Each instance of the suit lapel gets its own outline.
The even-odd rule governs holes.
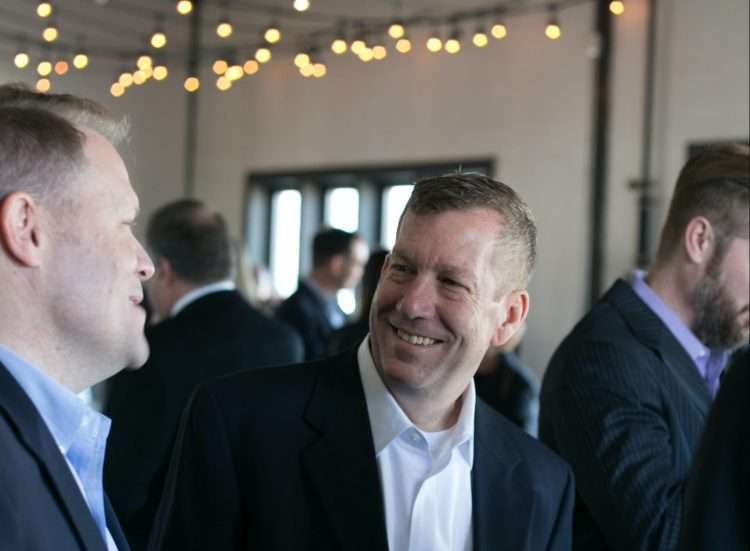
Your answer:
[[[107,550],[89,509],[67,463],[58,448],[45,423],[28,397],[4,366],[0,362],[0,394],[3,398],[0,407],[5,409],[11,422],[16,426],[22,443],[38,461],[40,468],[50,480],[51,491],[59,501],[61,509],[76,532],[83,548],[87,550]]]
[[[113,509],[110,501],[106,495],[104,496],[105,510],[105,516],[108,530],[117,547],[118,551],[131,551],[120,524]]]
[[[484,403],[478,400],[476,405],[474,459],[472,475],[473,529],[475,551],[487,551],[499,549],[525,549],[529,524],[532,517],[532,490],[528,485],[527,477],[518,475],[517,469],[521,469],[520,457],[513,447],[502,438],[503,428],[498,426]]]
[[[707,388],[700,376],[693,360],[657,315],[640,299],[627,282],[619,279],[607,294],[607,298],[620,312],[629,325],[635,336],[646,346],[654,350],[682,386],[689,400],[705,419],[711,404],[711,398]]]
[[[341,549],[358,549],[366,541],[368,549],[380,549],[387,551],[387,541],[383,500],[370,426],[356,360],[356,351],[351,351],[321,367],[317,385],[306,413],[306,419],[321,436],[305,450],[302,460],[306,473],[319,497],[322,506],[341,544]]]

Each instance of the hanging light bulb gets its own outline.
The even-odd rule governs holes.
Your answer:
[[[150,38],[150,43],[153,48],[159,49],[164,47],[167,43],[167,38],[165,33],[163,29],[163,17],[160,13],[156,18],[156,22],[154,31]]]
[[[133,84],[137,85],[138,86],[143,85],[147,81],[147,77],[144,71],[143,71],[139,69],[134,72],[133,73]]]
[[[357,55],[360,59],[360,60],[366,63],[370,61],[374,58],[374,54],[372,48],[365,46],[364,48],[359,51],[361,52]]]
[[[110,92],[113,97],[121,97],[125,92],[125,87],[124,87],[118,82],[116,82],[112,84],[110,88]]]
[[[220,91],[225,91],[229,90],[232,86],[232,81],[228,77],[224,76],[217,77],[216,86]]]
[[[216,32],[217,36],[221,38],[225,39],[229,37],[233,34],[233,27],[228,17],[224,17],[217,23]]]
[[[194,76],[190,76],[185,79],[184,83],[184,87],[186,91],[191,93],[197,91],[200,87],[200,80]]]
[[[552,5],[549,9],[549,18],[547,24],[545,28],[545,34],[548,38],[552,40],[556,40],[560,38],[562,34],[557,15],[557,5]]]
[[[300,74],[304,77],[310,77],[312,76],[314,72],[314,68],[313,64],[309,64],[305,66],[300,68]]]
[[[282,34],[279,26],[277,23],[273,23],[264,31],[264,38],[267,42],[271,44],[275,44],[279,42],[282,38]]]
[[[455,54],[459,53],[461,49],[460,36],[460,31],[456,27],[448,39],[445,43],[445,49],[447,53],[451,54]]]
[[[51,21],[45,28],[42,33],[42,37],[46,42],[50,43],[55,41],[59,36],[59,31],[57,26],[55,22]]]
[[[66,74],[69,70],[69,63],[64,59],[59,59],[54,65],[53,69],[57,75],[62,76]]]
[[[388,32],[389,36],[394,39],[398,39],[402,38],[405,34],[405,29],[403,23],[397,20],[389,25]]]
[[[485,27],[479,26],[475,32],[472,38],[472,42],[475,46],[479,48],[483,48],[487,46],[489,42],[489,40],[484,28]]]
[[[501,40],[508,35],[508,31],[504,21],[503,14],[503,10],[498,10],[497,18],[490,29],[490,32],[495,39]]]
[[[29,54],[23,49],[19,49],[14,57],[14,65],[19,69],[23,69],[29,66],[31,60]]]
[[[327,68],[325,64],[321,63],[316,63],[312,65],[313,69],[313,77],[317,78],[321,78],[325,76],[327,73]]]
[[[294,0],[293,5],[294,9],[301,12],[305,11],[310,8],[310,4],[309,0]]]
[[[295,55],[294,60],[294,65],[299,68],[305,67],[311,63],[311,59],[309,54],[304,52],[300,52]]]
[[[50,16],[53,11],[53,7],[51,3],[52,2],[45,1],[38,3],[36,10],[37,15],[41,18],[46,18]]]
[[[76,69],[81,70],[85,69],[89,63],[89,58],[87,54],[83,50],[79,50],[74,56],[73,60],[73,64]]]
[[[257,61],[253,59],[248,59],[243,65],[243,70],[246,75],[253,75],[257,73],[260,69],[260,65]]]
[[[609,3],[609,9],[611,13],[618,16],[623,14],[625,10],[625,6],[623,0],[614,0]]]
[[[340,55],[346,53],[348,47],[347,43],[344,39],[340,38],[335,38],[331,44],[331,49],[335,54]]]
[[[349,48],[353,54],[358,55],[366,48],[367,48],[367,44],[363,38],[358,38],[353,40]]]
[[[373,58],[379,61],[385,59],[387,56],[387,50],[385,46],[379,44],[372,47]]]
[[[442,50],[443,46],[443,43],[439,36],[438,30],[433,30],[426,42],[426,46],[429,51],[433,53],[436,53]]]
[[[224,74],[228,68],[228,62],[224,59],[216,59],[212,65],[212,69],[215,74],[219,76]]]
[[[406,35],[397,41],[396,46],[396,50],[400,53],[405,54],[411,51],[412,47],[411,42]]]
[[[153,68],[153,78],[158,81],[164,81],[168,76],[168,68],[164,65],[158,65]]]
[[[153,63],[153,59],[150,55],[146,54],[141,54],[137,59],[136,64],[137,68],[143,70],[152,67]]]
[[[47,78],[41,78],[37,80],[35,87],[38,92],[44,93],[48,92],[51,88],[51,81]]]
[[[130,72],[124,71],[119,76],[117,80],[118,83],[125,88],[127,88],[133,85],[133,76]]]
[[[265,47],[261,47],[256,50],[255,54],[255,58],[260,64],[266,63],[271,60],[272,56],[271,50]]]
[[[231,81],[236,81],[242,78],[245,74],[242,66],[238,65],[231,65],[227,70],[224,76],[225,76]]]
[[[176,7],[177,12],[182,15],[187,15],[193,11],[193,5],[192,1],[188,0],[181,0],[177,2]]]
[[[153,66],[149,66],[139,70],[143,75],[146,81],[147,80],[153,77]]]
[[[37,72],[39,76],[44,77],[49,76],[53,69],[52,63],[48,60],[44,60],[39,62],[37,66]]]

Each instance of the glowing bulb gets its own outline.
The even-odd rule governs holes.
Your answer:
[[[152,66],[149,66],[139,70],[143,73],[143,74],[146,80],[150,79],[153,75],[153,70]]]
[[[310,8],[310,4],[309,0],[294,0],[293,6],[295,10],[300,11],[305,11]]]
[[[186,78],[184,83],[184,87],[187,92],[193,92],[197,91],[200,87],[200,82],[198,78],[193,76]]]
[[[313,75],[314,71],[314,66],[311,64],[309,64],[305,66],[300,68],[300,73],[305,77],[310,77]]]
[[[45,78],[41,78],[37,81],[36,86],[36,90],[42,93],[44,93],[48,92],[51,88],[51,82],[49,79]]]
[[[74,56],[73,60],[73,64],[76,69],[81,70],[87,67],[89,62],[88,56],[84,53],[79,53]]]
[[[455,54],[461,51],[461,45],[459,40],[455,38],[449,38],[445,43],[445,50],[450,54]]]
[[[236,81],[242,78],[244,74],[243,68],[239,65],[232,65],[226,70],[225,76],[232,81]]]
[[[146,82],[147,78],[146,74],[141,70],[139,69],[133,73],[133,83],[138,86],[142,85]]]
[[[264,36],[265,40],[270,44],[274,44],[280,41],[282,36],[281,32],[276,26],[272,26],[265,30]]]
[[[491,33],[493,37],[499,40],[505,38],[508,34],[506,26],[502,23],[495,23],[491,29]]]
[[[435,53],[439,52],[443,46],[441,39],[433,36],[428,39],[426,43],[426,47],[430,52]]]
[[[118,79],[118,83],[125,88],[127,88],[133,85],[133,75],[128,72],[124,72],[119,75]]]
[[[228,21],[224,20],[224,21],[219,22],[216,28],[216,34],[221,38],[227,38],[232,35],[233,31],[232,24]]]
[[[473,36],[472,41],[475,46],[479,48],[487,47],[488,43],[488,36],[482,31],[477,31]]]
[[[182,15],[186,15],[192,12],[193,8],[193,3],[189,0],[181,0],[177,3],[176,8],[177,12]]]
[[[158,81],[162,81],[166,79],[168,75],[168,70],[166,66],[162,65],[158,65],[153,68],[153,78]]]
[[[313,66],[313,76],[316,78],[321,78],[327,74],[327,69],[324,63],[315,63]]]
[[[49,76],[53,69],[52,63],[48,61],[41,61],[37,66],[37,72],[40,76],[44,77]]]
[[[255,60],[247,60],[243,66],[243,71],[248,75],[252,75],[258,72],[260,67],[259,63]]]
[[[37,7],[36,11],[37,15],[41,18],[45,18],[49,17],[52,13],[53,9],[51,2],[40,2]]]
[[[69,70],[69,65],[67,61],[63,60],[60,60],[55,63],[54,67],[54,71],[57,75],[62,76],[66,74]]]
[[[138,69],[144,70],[148,68],[152,67],[153,61],[152,57],[146,54],[139,56],[136,62]]]
[[[396,44],[397,51],[403,54],[410,52],[412,47],[410,40],[405,37],[398,40]]]
[[[382,60],[386,58],[387,56],[387,50],[384,46],[380,45],[377,45],[372,48],[373,58],[376,60]]]
[[[545,34],[548,38],[552,40],[558,40],[561,36],[561,30],[559,26],[555,23],[551,22],[546,26],[545,30]]]
[[[116,82],[111,85],[110,90],[111,95],[115,97],[121,97],[125,92],[125,88],[118,82]]]
[[[17,68],[22,69],[26,68],[30,62],[30,55],[24,52],[20,52],[15,55],[14,59],[14,63]]]
[[[151,37],[150,42],[152,46],[157,49],[163,48],[167,42],[167,38],[164,32],[160,31],[156,31]]]
[[[255,59],[260,63],[267,63],[271,59],[272,55],[271,51],[268,48],[262,47],[256,50],[255,55]]]
[[[372,49],[368,47],[365,47],[365,48],[361,50],[359,54],[359,58],[364,62],[368,62],[372,60],[374,58],[374,54]]]
[[[619,0],[614,0],[609,3],[609,8],[611,12],[615,15],[622,15],[625,10],[625,6],[623,1]]]
[[[59,32],[57,28],[53,25],[48,25],[43,31],[42,35],[43,39],[47,42],[53,42],[59,37]]]
[[[310,56],[306,53],[297,53],[294,59],[294,63],[298,68],[302,68],[309,65],[311,61]]]
[[[350,48],[351,52],[356,55],[359,55],[361,51],[367,47],[365,41],[361,39],[356,39],[351,43]]]
[[[388,33],[391,38],[396,39],[402,38],[405,34],[405,29],[403,25],[397,22],[393,22],[388,29]]]
[[[232,81],[228,77],[224,76],[219,76],[216,83],[217,88],[221,91],[225,91],[229,90],[232,86]]]
[[[227,71],[228,67],[228,63],[223,59],[219,59],[213,62],[212,68],[213,72],[217,75],[223,75]]]
[[[333,41],[331,45],[331,49],[335,54],[339,55],[344,54],[348,50],[348,46],[345,40],[338,38]]]

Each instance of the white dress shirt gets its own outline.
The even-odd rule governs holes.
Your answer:
[[[358,361],[373,437],[385,508],[387,536],[390,551],[468,551],[472,549],[472,512],[471,471],[473,460],[474,417],[476,398],[473,380],[462,396],[462,405],[456,425],[445,431],[427,433],[416,427],[406,415],[385,386],[375,368],[369,347],[369,335],[358,349]]]

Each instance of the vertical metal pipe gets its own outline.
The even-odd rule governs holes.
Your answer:
[[[589,271],[589,307],[600,297],[602,289],[602,277],[605,260],[606,230],[606,214],[609,118],[611,78],[610,64],[612,36],[611,18],[608,6],[608,0],[597,0],[596,5],[596,15],[595,30],[599,40],[599,49],[594,72],[593,118],[591,180],[590,224],[591,248]]]
[[[195,164],[197,148],[197,121],[199,92],[194,92],[187,95],[186,112],[186,126],[184,160],[184,196],[189,197],[195,196]],[[198,76],[200,71],[201,26],[202,18],[202,0],[193,0],[193,10],[190,17],[189,38],[189,46],[186,63],[186,76]]]

